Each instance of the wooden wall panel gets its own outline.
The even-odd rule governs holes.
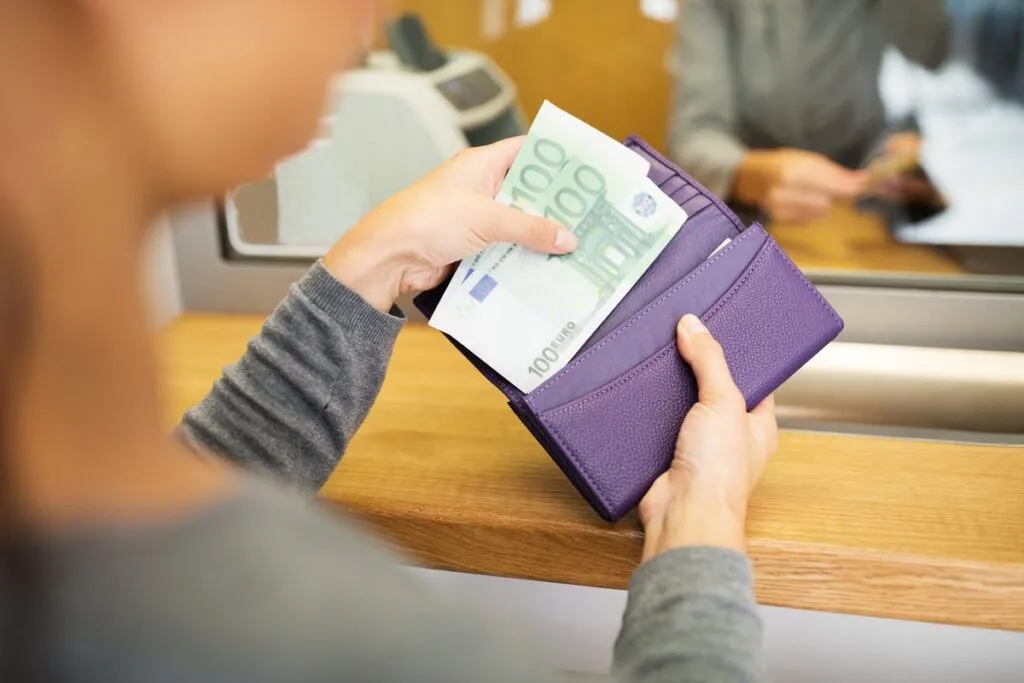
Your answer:
[[[392,0],[393,10],[419,13],[435,40],[444,47],[478,50],[490,56],[516,82],[527,121],[531,119],[545,98],[617,139],[635,132],[662,149],[666,138],[672,82],[665,65],[674,35],[673,25],[649,20],[640,13],[638,0],[553,0],[550,18],[531,27],[516,27],[513,19],[514,1],[505,0],[507,33],[492,41],[484,38],[482,30],[482,0]]]

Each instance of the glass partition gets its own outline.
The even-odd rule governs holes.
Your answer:
[[[760,221],[845,318],[843,335],[779,391],[780,417],[790,426],[1009,442],[1024,441],[1024,423],[1017,408],[1024,402],[1024,219],[1018,207],[1024,184],[1024,0],[720,0],[644,1],[395,0],[394,11],[416,13],[423,21],[391,25],[360,69],[340,77],[332,89],[320,136],[308,149],[280,163],[273,174],[232,191],[217,208],[219,231],[210,230],[208,213],[191,214],[176,233],[186,306],[222,310],[269,310],[307,266],[368,211],[460,150],[522,132],[545,98],[618,139],[637,133],[730,203],[747,224]]]
[[[274,176],[237,189],[227,200],[221,227],[228,252],[237,257],[313,258],[366,211],[460,148],[520,132],[545,98],[618,138],[638,133],[731,201],[747,222],[762,221],[795,261],[819,283],[1024,292],[1024,219],[1016,206],[1024,184],[1024,55],[1020,3],[950,0],[795,2],[777,0],[662,3],[568,0],[553,3],[403,0],[392,4],[396,12],[417,12],[440,53],[478,54],[497,70],[434,62],[436,93],[405,98],[391,109],[422,106],[422,111],[394,111],[374,105],[398,90],[424,87],[396,75],[410,70],[393,56],[386,33],[360,74],[340,82],[320,140],[305,152],[281,163]],[[816,157],[813,175],[828,175],[833,166],[859,175],[857,192],[837,191],[813,176],[773,190],[791,204],[773,211],[771,189],[744,193],[758,201],[742,202],[743,154],[795,149]],[[781,164],[748,184],[801,172],[799,166]],[[495,103],[475,121],[466,121],[466,109]],[[343,112],[346,131],[332,130],[337,112]],[[391,122],[372,115],[387,110]]]

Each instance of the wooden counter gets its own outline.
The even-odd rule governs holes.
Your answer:
[[[967,273],[960,263],[936,247],[896,242],[881,218],[876,215],[858,212],[846,206],[837,206],[823,219],[806,224],[796,225],[777,224],[768,226],[769,232],[797,265],[805,272],[841,271],[872,275],[962,275]]]
[[[786,433],[753,499],[749,516],[750,551],[756,563],[758,596],[763,604],[1024,631],[1024,448],[973,446],[806,433]],[[452,570],[616,588],[624,588],[641,552],[641,531],[634,516],[611,526],[596,516],[504,404],[503,398],[437,332],[413,323],[402,332],[382,395],[344,460],[322,495],[364,519],[425,565]],[[259,318],[187,315],[162,332],[160,343],[169,424],[203,397],[224,366],[236,359],[260,326]]]

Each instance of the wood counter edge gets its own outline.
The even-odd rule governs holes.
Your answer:
[[[761,484],[758,506],[766,515],[753,531],[749,550],[756,566],[758,599],[766,605],[1020,631],[1024,629],[1024,507],[1019,494],[1024,488],[1023,451],[1018,447],[987,447],[880,440],[866,437],[794,435],[786,458],[776,458]],[[320,498],[354,513],[416,563],[445,570],[617,589],[626,587],[640,556],[642,534],[634,516],[610,526],[585,513],[577,495],[492,398],[489,387],[443,341],[408,327],[396,347],[392,374],[333,483],[329,481]],[[264,319],[256,316],[189,315],[163,333],[162,371],[169,394],[168,426],[176,424],[184,410],[200,401],[226,365],[236,359]],[[435,398],[439,387],[458,387],[478,419],[492,419],[504,438],[520,440],[502,451],[505,459],[484,468],[476,455],[497,446],[493,439],[466,446],[478,433],[457,420],[438,432],[444,401],[411,400],[431,380]],[[443,436],[432,447],[427,468],[418,447],[414,456],[395,445],[428,434]],[[472,481],[511,475],[507,486],[478,491]],[[819,474],[836,465],[849,469],[841,485]],[[794,506],[792,496],[823,486],[813,498]],[[852,481],[865,488],[862,496],[843,495]],[[437,361],[424,378],[424,353]],[[445,494],[422,493],[424,480]],[[953,509],[945,509],[942,496],[952,496]],[[918,483],[909,490],[901,482],[909,477]],[[383,490],[381,477],[393,478]]]
[[[872,617],[1024,632],[1024,614],[1017,608],[1024,603],[1024,567],[1020,564],[955,560],[879,550],[841,547],[795,541],[751,539],[748,552],[754,564],[757,600],[762,605]],[[640,558],[643,535],[610,528],[604,533],[592,526],[577,530],[573,524],[540,527],[500,522],[485,524],[463,515],[425,514],[421,511],[379,509],[327,498],[323,502],[346,511],[380,534],[416,566],[439,570],[621,590],[626,588]],[[578,561],[581,547],[595,560],[582,566]]]

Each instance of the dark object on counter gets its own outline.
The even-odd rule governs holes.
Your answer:
[[[436,45],[430,37],[420,17],[415,14],[405,14],[387,26],[387,31],[389,46],[398,56],[401,62],[410,70],[429,72],[440,68],[448,63],[448,58]]]
[[[650,178],[687,211],[688,221],[644,275],[567,366],[530,393],[525,395],[452,339],[453,344],[508,398],[512,409],[596,511],[606,520],[617,521],[636,505],[655,479],[668,468],[683,418],[698,399],[694,376],[676,349],[676,325],[684,313],[696,313],[722,345],[735,380],[750,409],[763,400],[840,333],[844,322],[759,224],[745,230],[739,219],[716,197],[638,138],[632,136],[625,144],[651,162]],[[416,298],[416,306],[429,318],[445,289],[447,283]],[[726,238],[733,241],[710,257]]]

